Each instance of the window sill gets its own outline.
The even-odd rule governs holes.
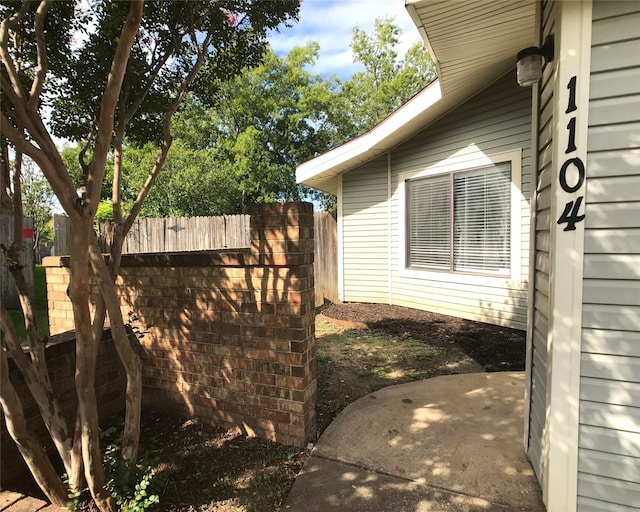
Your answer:
[[[434,281],[456,283],[484,286],[500,287],[516,289],[523,289],[523,284],[519,279],[508,276],[484,275],[459,273],[437,272],[426,270],[419,270],[404,268],[399,271],[399,276],[403,277],[428,281]]]

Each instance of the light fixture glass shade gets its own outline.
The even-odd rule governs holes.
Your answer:
[[[541,79],[543,58],[538,48],[532,47],[519,52],[517,62],[517,80],[519,85],[523,87],[531,86],[536,83]]]

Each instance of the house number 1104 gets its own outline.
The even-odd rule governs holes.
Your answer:
[[[582,160],[578,156],[574,156],[565,160],[560,169],[558,178],[561,188],[567,193],[573,193],[577,192],[582,188],[585,178],[585,166]],[[571,231],[576,229],[576,223],[583,221],[586,215],[578,215],[584,198],[582,194],[574,200],[567,202],[563,211],[557,221],[557,225],[566,224],[564,231]],[[569,155],[577,151],[577,147],[575,143],[576,119],[576,114],[569,121],[567,125],[568,137],[567,147],[565,151],[565,155]],[[576,76],[573,76],[567,85],[569,92],[569,96],[566,109],[565,114],[577,113],[576,98]],[[570,169],[574,170],[571,174],[573,184],[567,181],[567,174]]]

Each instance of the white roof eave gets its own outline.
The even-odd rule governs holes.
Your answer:
[[[353,140],[298,166],[296,172],[296,182],[328,192],[336,194],[339,175],[371,160],[396,147],[478,92],[514,66],[516,52],[535,43],[535,0],[494,0],[490,2],[459,3],[440,0],[405,0],[407,9],[420,33],[436,64],[439,78],[369,132]],[[494,23],[501,23],[502,30],[496,30]]]
[[[442,99],[439,81],[435,80],[428,86],[383,121],[368,132],[336,148],[298,166],[296,172],[296,178],[298,183],[317,188],[334,194],[336,186],[333,179],[341,173],[364,163],[388,151],[424,127],[428,121],[428,113],[434,105]]]

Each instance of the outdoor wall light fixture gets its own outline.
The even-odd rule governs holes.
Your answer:
[[[548,62],[552,61],[554,57],[554,43],[553,36],[549,34],[541,47],[529,47],[522,50],[517,54],[517,80],[519,85],[523,87],[531,86],[536,83],[541,79],[543,61]]]

